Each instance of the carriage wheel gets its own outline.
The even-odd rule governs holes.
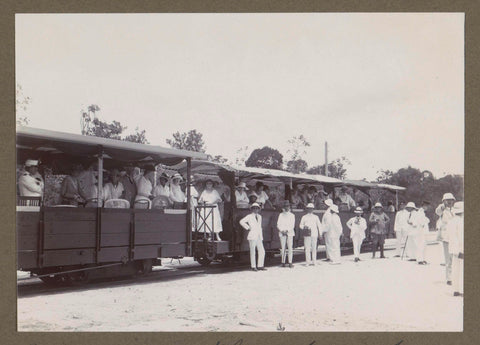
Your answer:
[[[89,272],[87,271],[77,271],[79,272],[74,272],[67,274],[66,279],[68,284],[71,285],[81,285],[86,284],[89,280]]]
[[[151,272],[152,272],[153,263],[152,259],[146,259],[144,260],[140,260],[136,262],[137,275],[145,275]]]
[[[202,257],[197,257],[196,259],[198,263],[199,263],[203,266],[208,266],[212,261],[212,260],[205,256],[200,256]]]

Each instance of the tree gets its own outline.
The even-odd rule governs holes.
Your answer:
[[[194,129],[189,131],[188,133],[183,133],[177,132],[172,135],[174,139],[166,139],[167,144],[174,148],[200,152],[205,153],[205,144],[203,140],[203,135],[199,132]]]
[[[345,179],[347,176],[347,171],[346,166],[351,164],[350,160],[343,156],[329,163],[328,164],[328,176],[340,179]],[[325,174],[325,164],[321,165],[317,165],[307,170],[307,174]]]
[[[208,156],[208,160],[214,162],[220,163],[222,164],[226,164],[228,161],[228,159],[220,155],[210,156],[212,155],[206,155]]]
[[[291,139],[287,141],[290,147],[287,151],[288,154],[290,154],[290,159],[287,163],[287,170],[293,173],[305,172],[308,167],[307,162],[303,158],[306,153],[306,148],[310,146],[310,144],[304,136],[301,135],[297,137],[295,136]]]
[[[277,150],[267,146],[263,147],[264,148],[254,150],[249,157],[245,162],[246,167],[258,167],[270,169],[282,169],[283,163],[283,157],[281,153]]]
[[[249,158],[248,151],[249,150],[248,146],[244,146],[244,147],[239,148],[236,152],[235,164],[241,166],[245,165],[245,161]]]
[[[27,108],[31,101],[30,97],[24,95],[22,87],[19,83],[16,86],[16,123],[17,125],[24,126],[28,125],[29,121],[27,116],[26,115]]]
[[[149,143],[146,137],[146,130],[141,130],[137,127],[134,133],[124,137],[121,136],[123,132],[127,127],[122,125],[119,121],[113,121],[110,123],[102,121],[96,116],[100,109],[99,105],[92,104],[87,107],[87,111],[82,110],[81,121],[81,127],[82,135],[86,135],[133,142],[138,143],[147,144]]]

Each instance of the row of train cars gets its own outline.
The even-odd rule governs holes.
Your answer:
[[[74,162],[88,163],[97,162],[100,185],[104,169],[129,165],[161,164],[182,173],[188,184],[193,174],[218,178],[231,190],[231,201],[224,204],[223,230],[220,242],[198,233],[192,223],[192,219],[199,219],[195,212],[208,212],[204,209],[192,209],[189,201],[180,209],[93,208],[50,206],[20,206],[17,201],[16,219],[17,269],[27,272],[49,284],[82,283],[90,279],[123,275],[147,274],[164,258],[192,257],[202,265],[206,265],[213,261],[240,258],[248,249],[246,234],[238,222],[249,210],[235,208],[235,186],[239,179],[251,182],[261,181],[267,185],[284,185],[287,196],[293,184],[323,185],[327,193],[340,185],[349,184],[366,193],[374,187],[390,191],[397,197],[402,188],[397,186],[373,184],[361,181],[346,181],[319,175],[293,174],[284,171],[230,166],[208,161],[207,156],[202,153],[89,136],[85,136],[26,127],[18,127],[16,135],[17,160],[20,164],[28,158],[38,159],[51,169],[51,173],[59,175],[66,174],[67,168]],[[271,256],[279,251],[280,243],[275,226],[279,210],[266,210],[262,211],[264,247]],[[349,230],[344,224],[352,216],[352,212],[341,212],[340,217],[347,235]],[[293,210],[297,227],[304,210]],[[296,235],[295,246],[303,246],[301,237]],[[344,237],[344,244],[348,244],[348,236]],[[316,211],[321,218],[324,211]],[[185,194],[190,198],[188,187]]]

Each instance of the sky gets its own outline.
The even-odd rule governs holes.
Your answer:
[[[352,162],[347,168],[347,178],[374,180],[379,169],[395,170],[409,166],[432,171],[436,178],[449,174],[463,174],[464,160],[464,13],[363,14],[333,13],[286,14],[16,14],[16,81],[31,100],[26,111],[19,114],[29,118],[29,126],[80,134],[80,114],[92,103],[102,108],[98,116],[104,121],[118,121],[128,127],[127,134],[137,127],[144,129],[151,144],[169,146],[164,141],[177,131],[183,132],[193,129],[202,132],[208,154],[221,155],[234,162],[238,148],[248,146],[249,150],[269,146],[278,149],[288,161],[288,140],[294,136],[304,135],[310,143],[305,159],[311,167],[325,162],[324,145],[328,142],[328,161],[344,156]]]

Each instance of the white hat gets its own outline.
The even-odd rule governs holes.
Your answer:
[[[306,207],[308,209],[314,209],[314,204],[312,203],[308,203]]]
[[[175,173],[171,178],[172,180],[177,179],[183,180],[182,176],[178,173]]]
[[[445,193],[443,196],[442,201],[449,200],[456,200],[452,193]]]
[[[333,203],[332,199],[327,199],[323,202],[328,206],[330,207],[334,204]]]
[[[245,190],[249,190],[248,189],[245,182],[240,182],[237,187],[238,188],[244,188]]]
[[[455,203],[452,209],[452,212],[455,214],[464,213],[464,203],[463,201],[459,201]]]
[[[376,202],[378,203],[375,203],[374,208],[381,207],[379,208],[383,208],[382,204],[380,202]]]
[[[363,213],[363,209],[360,207],[356,207],[355,211],[353,212],[357,214],[361,214]]]
[[[415,208],[416,210],[416,207],[414,203],[412,202],[408,202],[406,206],[404,207],[407,208]]]
[[[251,204],[250,208],[255,208],[253,207],[261,208],[259,204],[255,202]]]
[[[336,213],[339,213],[339,209],[337,205],[333,204],[334,205],[330,206],[330,209]]]
[[[25,167],[39,166],[38,165],[38,160],[28,159],[27,159],[25,163]]]

